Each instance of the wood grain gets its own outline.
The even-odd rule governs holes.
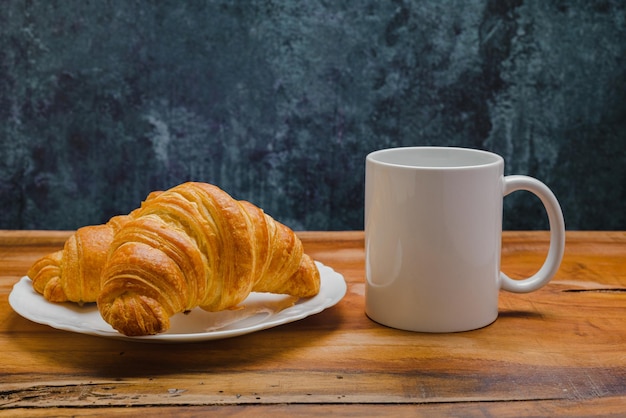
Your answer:
[[[14,415],[43,416],[53,407],[56,415],[98,415],[104,413],[129,414],[155,407],[165,415],[194,416],[219,411],[234,416],[263,413],[277,415],[317,415],[322,414],[419,416],[460,414],[470,416],[621,414],[626,404],[626,232],[568,232],[565,259],[553,282],[531,295],[501,292],[499,319],[481,330],[452,334],[427,334],[398,331],[375,324],[364,315],[364,256],[362,232],[299,232],[308,253],[343,274],[348,284],[348,294],[338,305],[302,321],[237,338],[190,344],[148,344],[113,340],[70,333],[30,322],[14,312],[8,304],[8,293],[36,258],[62,247],[68,231],[0,231],[0,410]],[[540,268],[548,248],[546,232],[506,232],[503,239],[502,269],[513,277],[526,277]]]

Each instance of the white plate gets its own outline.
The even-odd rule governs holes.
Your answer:
[[[152,336],[128,337],[118,332],[102,319],[95,303],[87,304],[81,307],[73,303],[50,303],[32,288],[32,282],[26,275],[15,285],[9,296],[9,303],[18,314],[34,322],[47,325],[59,329],[83,334],[145,342],[188,342],[212,340],[234,337],[296,321],[317,313],[338,303],[345,295],[347,286],[342,275],[321,263],[316,262],[321,278],[320,292],[315,297],[299,299],[290,296],[252,292],[241,305],[241,309],[210,313],[197,308],[186,314],[177,314],[171,318],[171,327],[167,332]]]

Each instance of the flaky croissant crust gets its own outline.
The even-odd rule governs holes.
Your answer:
[[[102,270],[107,259],[109,246],[113,239],[114,234],[130,217],[125,215],[112,218],[107,224],[81,227],[65,242],[63,250],[47,255],[36,261],[27,272],[28,277],[32,279],[34,289],[41,294],[48,300],[54,302],[64,302],[68,301],[80,303],[95,302],[100,291],[100,279]]]

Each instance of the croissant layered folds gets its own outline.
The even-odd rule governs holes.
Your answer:
[[[101,225],[87,226],[80,228],[65,242],[63,250],[58,251],[43,257],[34,263],[26,274],[32,279],[34,289],[41,294],[48,300],[54,302],[64,302],[68,301],[80,303],[95,302],[100,291],[100,276],[107,258],[108,249],[116,230],[130,218],[125,215],[112,218],[107,224]]]
[[[81,304],[96,301],[100,291],[101,274],[107,259],[109,247],[113,240],[114,234],[128,222],[136,216],[137,209],[129,214],[116,216],[110,219],[106,224],[81,227],[65,242],[63,250],[47,255],[35,262],[28,271],[27,276],[33,281],[33,288],[51,302],[75,302]],[[146,199],[146,203],[162,192],[152,192]]]
[[[169,327],[169,318],[174,314],[188,311],[198,306],[209,311],[234,309],[253,291],[287,294],[298,297],[308,297],[319,293],[320,280],[319,273],[312,259],[304,253],[301,241],[291,230],[248,202],[235,200],[219,188],[210,184],[189,182],[150,196],[139,209],[120,219],[114,219],[104,226],[108,230],[96,240],[107,249],[103,251],[82,236],[82,228],[69,240],[62,252],[52,254],[37,262],[29,272],[34,288],[50,300],[90,301],[95,293],[101,317],[124,335],[147,335],[165,332]],[[67,253],[70,240],[82,242],[83,251],[76,251],[77,257],[92,274],[81,276],[69,271],[66,265],[75,263]],[[77,296],[74,291],[56,291],[65,282],[90,281],[74,287],[89,288],[88,294]],[[85,246],[100,256],[85,261]],[[36,276],[53,277],[47,280]]]

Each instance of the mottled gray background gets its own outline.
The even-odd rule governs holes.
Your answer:
[[[404,145],[451,145],[489,149],[505,156],[508,173],[533,175],[551,186],[562,204],[568,229],[626,229],[626,22],[624,1],[564,0],[326,1],[85,1],[0,1],[0,229],[69,229],[100,222],[136,207],[150,190],[167,188],[187,180],[212,182],[239,199],[248,199],[296,230],[363,229],[364,158],[368,152],[379,148]],[[505,221],[506,229],[543,229],[548,225],[537,199],[525,192],[506,198]]]

